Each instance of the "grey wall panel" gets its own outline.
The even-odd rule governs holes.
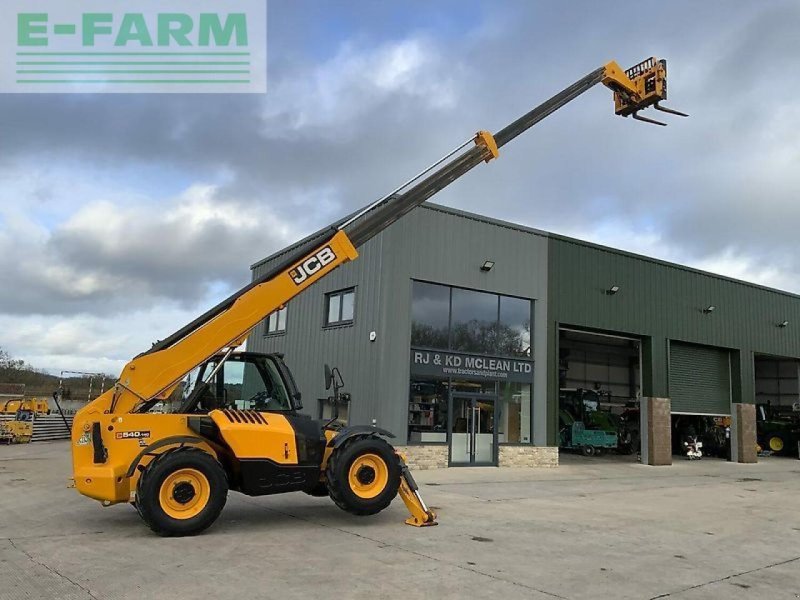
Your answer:
[[[304,397],[305,412],[316,417],[318,403],[316,399],[328,396],[324,388],[323,366],[326,362],[339,367],[345,380],[345,390],[351,393],[354,400],[350,416],[350,423],[369,423],[375,412],[376,395],[374,374],[379,363],[375,344],[369,341],[369,332],[378,327],[381,264],[380,237],[366,243],[358,260],[344,265],[289,302],[287,306],[287,325],[285,334],[266,336],[263,322],[248,339],[248,348],[255,351],[270,352],[283,352],[286,360],[293,372]],[[352,325],[328,328],[324,327],[325,294],[349,287],[356,287],[355,319]],[[255,277],[267,270],[271,263],[265,263],[254,270]]]
[[[459,212],[426,206],[420,210],[414,211],[384,232],[383,326],[379,334],[382,358],[379,374],[384,401],[379,404],[384,408],[380,418],[385,422],[398,424],[397,431],[405,438],[408,407],[411,281],[415,279],[527,298],[534,300],[533,332],[532,337],[534,366],[534,444],[546,444],[546,372],[538,366],[546,364],[546,324],[547,241],[545,237],[498,224],[490,224]],[[496,263],[491,272],[481,272],[480,267],[486,259]]]
[[[283,351],[303,391],[308,412],[316,411],[316,398],[324,396],[321,365],[326,361],[341,367],[348,391],[354,395],[349,423],[375,423],[396,433],[401,443],[406,441],[409,395],[409,369],[411,281],[416,279],[522,297],[534,300],[533,330],[532,334],[533,358],[539,366],[546,362],[547,268],[547,237],[499,223],[489,223],[450,209],[426,205],[400,220],[359,249],[360,258],[331,274],[288,304],[286,335],[264,336],[263,323],[248,340],[248,348],[258,351]],[[327,330],[322,327],[324,293],[357,285],[355,326]],[[546,444],[547,411],[545,369],[534,367],[534,443]],[[495,266],[488,274],[479,268],[486,259],[495,261]],[[255,276],[269,268],[268,262],[255,267]],[[371,330],[378,334],[375,342],[368,341]]]

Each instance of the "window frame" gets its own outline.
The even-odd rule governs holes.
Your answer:
[[[265,328],[264,336],[273,336],[284,335],[286,334],[288,319],[288,305],[285,305],[281,308],[277,309],[269,314],[264,320]],[[270,322],[274,316],[276,320],[276,331],[270,331]],[[280,314],[282,311],[284,315],[283,329],[280,329]]]
[[[323,328],[334,328],[352,326],[355,322],[357,304],[356,303],[356,290],[357,286],[352,286],[325,293],[324,298]],[[344,307],[343,299],[347,294],[352,294],[353,298],[353,315],[351,319],[342,319]],[[339,298],[339,303],[338,312],[339,316],[339,320],[333,321],[329,321],[331,298]]]

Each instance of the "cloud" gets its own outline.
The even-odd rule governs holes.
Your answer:
[[[412,37],[395,42],[386,43],[376,48],[364,49],[351,42],[344,43],[333,58],[293,77],[280,79],[271,89],[269,102],[265,103],[263,132],[266,137],[286,137],[299,135],[306,139],[330,138],[357,142],[353,133],[362,130],[361,121],[368,118],[380,106],[392,113],[410,101],[421,110],[439,111],[451,110],[455,107],[458,94],[458,70],[444,62],[440,48],[426,37]]]
[[[296,239],[298,231],[265,208],[249,212],[246,199],[218,198],[216,186],[197,184],[173,198],[154,199],[130,206],[116,204],[109,200],[93,200],[78,208],[71,216],[50,231],[15,212],[6,216],[7,227],[0,230],[0,285],[15,292],[0,296],[0,312],[8,314],[79,314],[84,313],[114,315],[149,306],[162,300],[174,300],[186,307],[198,307],[215,287],[225,290],[245,284],[249,276],[248,264]]]
[[[134,355],[149,348],[156,339],[164,337],[173,331],[176,323],[185,323],[195,316],[194,312],[170,301],[163,301],[147,309],[133,309],[116,318],[110,318],[105,315],[75,315],[66,319],[59,315],[0,315],[0,331],[3,331],[2,348],[12,350],[12,356],[56,375],[62,370],[117,374]]]
[[[691,113],[691,119],[670,118],[666,129],[614,117],[609,92],[600,85],[501,150],[501,157],[449,186],[434,201],[799,292],[800,260],[795,224],[800,221],[799,111],[794,102],[800,82],[792,78],[799,49],[800,6],[793,2],[753,3],[744,1],[653,3],[610,3],[600,15],[593,2],[572,2],[569,7],[528,1],[476,2],[418,3],[402,9],[387,3],[342,2],[334,9],[300,1],[270,4],[269,92],[266,96],[118,95],[0,96],[5,121],[0,142],[0,287],[0,317],[9,326],[0,341],[25,356],[60,364],[91,359],[120,360],[142,350],[143,339],[121,336],[133,326],[161,338],[248,279],[248,265],[297,238],[382,195],[480,129],[496,130],[610,58],[627,66],[654,53],[669,59],[670,104]],[[91,336],[116,338],[118,353],[80,343],[81,326]],[[77,329],[54,327],[60,322],[81,324]]]

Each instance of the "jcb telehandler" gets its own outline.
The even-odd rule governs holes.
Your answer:
[[[231,489],[253,496],[294,491],[330,496],[338,506],[356,515],[370,515],[385,509],[398,493],[412,514],[406,522],[415,526],[436,525],[436,515],[425,506],[402,456],[385,440],[394,436],[385,430],[369,426],[338,427],[334,422],[315,421],[300,414],[301,395],[282,356],[234,352],[261,320],[339,266],[358,257],[357,248],[475,166],[498,157],[498,149],[599,82],[613,90],[616,114],[661,124],[636,114],[650,105],[665,112],[676,112],[658,105],[666,96],[666,61],[651,58],[625,71],[615,61],[600,67],[495,134],[483,130],[389,194],[315,236],[270,271],[128,363],[114,386],[75,415],[72,437],[74,483],[80,493],[108,504],[133,502],[144,521],[159,535],[188,535],[200,532],[216,521]],[[148,412],[159,403],[179,397],[179,407],[169,415]]]

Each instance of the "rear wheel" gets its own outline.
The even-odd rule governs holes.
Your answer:
[[[391,446],[382,439],[374,437],[350,438],[334,450],[329,460],[326,474],[329,494],[337,506],[352,514],[359,515],[367,515],[376,514],[388,506],[397,494],[400,483],[401,471],[399,460]]]
[[[181,536],[197,534],[209,527],[217,518],[225,504],[228,490],[227,477],[220,464],[209,453],[197,448],[186,447],[166,452],[158,456],[146,467],[139,480],[135,505],[141,517],[155,533],[164,536]]]
[[[773,453],[777,455],[782,454],[785,449],[786,445],[784,440],[782,436],[778,434],[769,434],[766,439],[767,448]]]
[[[594,446],[588,445],[586,446],[581,447],[581,451],[583,455],[587,457],[591,457],[596,455],[596,450]]]

